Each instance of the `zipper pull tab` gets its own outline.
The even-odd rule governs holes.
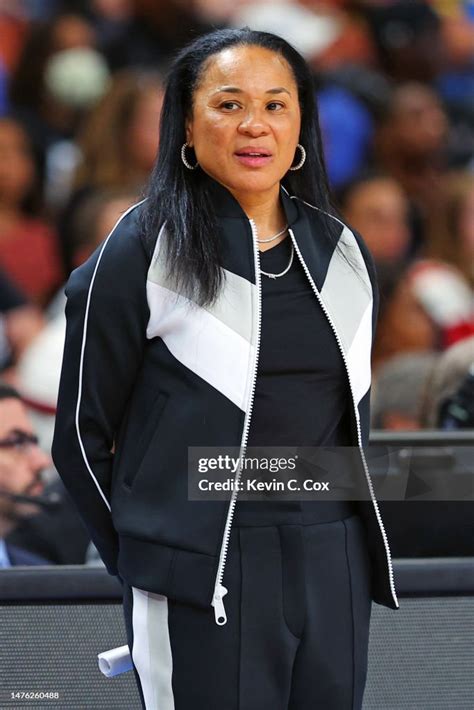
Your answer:
[[[212,606],[214,606],[216,623],[219,625],[224,625],[227,621],[227,619],[224,604],[222,599],[228,592],[227,588],[220,584],[215,587],[214,596],[212,602]]]

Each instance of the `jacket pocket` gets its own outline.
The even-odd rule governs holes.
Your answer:
[[[160,392],[155,399],[150,411],[146,413],[141,434],[134,449],[136,454],[131,457],[133,462],[128,466],[122,482],[123,486],[128,489],[132,487],[135,479],[147,454],[153,440],[166,404],[168,399],[168,393]]]

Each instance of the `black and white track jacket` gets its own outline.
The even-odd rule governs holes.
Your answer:
[[[101,246],[70,277],[66,286],[66,335],[52,454],[57,470],[79,510],[110,574],[123,578],[131,585],[203,607],[214,606],[217,623],[225,623],[225,563],[237,493],[229,494],[229,501],[193,501],[188,499],[188,446],[238,446],[244,456],[255,389],[261,325],[261,292],[256,227],[227,189],[212,179],[211,185],[221,242],[221,264],[225,271],[225,284],[216,303],[210,307],[195,307],[167,280],[160,252],[162,226],[151,261],[139,237],[138,219],[143,201],[125,212]],[[378,307],[378,292],[372,259],[360,235],[336,218],[290,195],[282,186],[281,196],[295,250],[338,343],[345,363],[353,402],[352,445],[360,448],[361,466],[370,495],[356,503],[366,527],[373,574],[373,601],[391,608],[398,608],[389,546],[363,450],[368,443],[371,372],[370,357]],[[325,235],[330,221],[349,260],[358,265],[358,275]]]

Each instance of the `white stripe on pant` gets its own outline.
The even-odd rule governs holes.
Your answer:
[[[168,620],[168,600],[166,596],[145,591],[132,586],[133,598],[133,641],[132,658],[140,678],[147,710],[175,710],[175,706],[172,687],[172,658]]]

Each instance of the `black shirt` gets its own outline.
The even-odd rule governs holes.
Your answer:
[[[295,252],[290,270],[283,276],[273,279],[261,274],[262,292],[262,311],[261,338],[254,403],[247,445],[313,446],[337,444],[338,426],[349,402],[347,376],[343,360],[335,336]],[[291,253],[291,238],[287,237],[274,247],[260,253],[260,269],[272,273],[279,273],[287,267]]]
[[[347,431],[351,397],[344,363],[334,334],[295,252],[290,270],[276,279],[261,274],[262,299],[261,339],[253,408],[249,430],[247,446],[334,446],[348,442]],[[323,507],[337,511],[335,519],[347,516],[348,506],[338,501],[253,501],[237,500],[234,520],[236,524],[258,519],[269,520],[268,515],[288,512],[290,518],[304,510],[319,510]],[[292,246],[291,237],[287,237],[277,245],[260,253],[260,269],[267,272],[279,273],[288,267]]]

